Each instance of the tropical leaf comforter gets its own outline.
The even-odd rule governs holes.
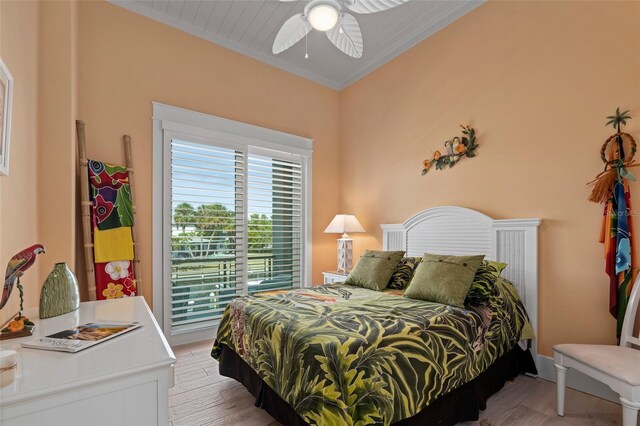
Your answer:
[[[272,292],[233,299],[224,313],[212,351],[212,357],[219,359],[223,345],[228,346],[253,368],[259,376],[310,425],[387,425],[417,414],[438,397],[473,379],[518,342],[527,323],[526,313],[514,290],[508,282],[499,279],[486,303],[465,309],[406,298],[398,291],[378,292],[342,284],[327,285],[287,292]]]

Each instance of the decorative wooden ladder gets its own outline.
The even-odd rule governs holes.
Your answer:
[[[80,120],[76,120],[80,180],[81,186],[82,229],[83,237],[85,264],[87,276],[87,281],[88,293],[90,300],[96,300],[95,264],[94,259],[91,220],[91,208],[92,204],[89,194],[89,185],[88,162],[86,151],[85,123]],[[136,285],[136,294],[142,295],[142,281],[140,277],[139,256],[138,243],[135,224],[136,208],[134,194],[134,173],[131,149],[131,137],[124,134],[122,138],[124,147],[126,167],[128,175],[134,220],[134,224],[131,228],[134,252],[133,269]]]

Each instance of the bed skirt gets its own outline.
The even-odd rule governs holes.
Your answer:
[[[438,398],[418,414],[395,423],[398,426],[425,426],[436,425],[441,426],[454,425],[459,422],[478,420],[480,411],[485,409],[488,398],[500,390],[506,382],[523,373],[537,374],[536,368],[529,350],[522,350],[517,344],[513,349],[499,358],[486,370],[474,379],[463,385]],[[256,399],[255,405],[265,410],[279,422],[286,426],[307,426],[308,424],[294,411],[292,407],[267,385],[244,360],[226,345],[222,345],[219,369],[220,374],[234,379],[243,384],[246,388]]]

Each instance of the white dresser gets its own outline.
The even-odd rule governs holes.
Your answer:
[[[114,300],[82,303],[79,310],[65,315],[40,321],[37,310],[26,311],[26,315],[36,323],[35,334],[30,337],[0,341],[0,348],[17,350],[19,354],[17,375],[13,383],[0,388],[0,424],[4,426],[15,425],[168,425],[168,389],[173,386],[173,367],[175,357],[143,298],[136,297]],[[142,327],[75,354],[22,348],[19,343],[87,323],[100,320],[138,321]]]

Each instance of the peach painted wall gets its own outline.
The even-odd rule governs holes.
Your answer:
[[[589,191],[584,184],[604,167],[599,158],[599,147],[613,129],[604,127],[605,119],[618,105],[633,112],[627,130],[640,137],[640,2],[489,2],[340,93],[341,209],[356,214],[370,234],[355,238],[356,257],[366,247],[381,246],[380,223],[399,223],[422,209],[442,205],[458,205],[476,209],[495,218],[543,218],[540,234],[540,324],[539,329],[540,353],[550,355],[552,345],[564,341],[614,343],[615,325],[608,312],[608,282],[603,270],[602,246],[597,242],[602,208],[586,201]],[[473,125],[479,133],[478,157],[462,160],[453,170],[433,171],[421,178],[421,161],[443,146],[443,142],[458,133],[460,123]],[[635,183],[632,196],[636,209],[640,209],[640,191]]]
[[[37,242],[37,219],[38,215],[37,194],[37,116],[38,112],[37,103],[38,94],[37,87],[38,4],[34,2],[1,1],[0,6],[0,55],[14,77],[13,116],[11,133],[10,172],[9,176],[0,176],[0,269],[3,278],[7,261],[20,250]],[[39,261],[24,276],[22,283],[25,288],[25,306],[37,306],[39,295],[39,270],[41,266]],[[0,325],[18,311],[18,292],[14,289],[9,303],[0,313]]]
[[[76,148],[75,134],[76,98],[75,82],[76,76],[76,3],[69,1],[40,1],[39,25],[38,138],[38,229],[40,241],[45,245],[47,252],[41,259],[40,282],[44,281],[53,268],[54,263],[66,262],[72,270],[76,270],[75,252],[76,240]]]
[[[321,271],[335,268],[335,236],[321,234],[324,228],[339,210],[338,108],[339,96],[337,92],[107,3],[103,2],[80,2],[78,25],[78,117],[86,122],[88,149],[89,156],[106,161],[120,163],[124,162],[121,138],[123,133],[132,135],[136,178],[136,190],[143,288],[147,301],[151,304],[151,261],[152,241],[151,211],[152,171],[152,100],[163,103],[307,137],[314,139],[313,171],[313,282],[322,282]]]

